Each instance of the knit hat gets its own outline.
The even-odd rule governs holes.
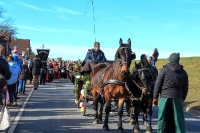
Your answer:
[[[169,59],[168,57],[169,62],[174,63],[179,63],[180,57],[180,53],[172,53],[169,57]]]
[[[98,42],[94,42],[94,46],[100,46],[100,43]]]
[[[14,46],[14,48],[12,52],[15,53],[19,52],[18,51],[18,46]]]

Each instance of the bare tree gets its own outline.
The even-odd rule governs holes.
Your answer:
[[[9,33],[13,38],[17,33],[17,28],[13,26],[14,22],[14,19],[10,17],[7,17],[3,16],[3,12],[4,14],[6,12],[3,7],[0,7],[0,19],[1,17],[2,21],[0,21],[0,32],[7,33]]]
[[[0,8],[0,18],[4,17],[3,16],[3,13],[5,13],[5,11],[1,6]]]

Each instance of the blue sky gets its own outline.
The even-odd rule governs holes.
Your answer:
[[[94,4],[94,15],[92,3],[90,0],[0,0],[0,4],[6,11],[5,16],[9,16],[15,19],[15,25],[18,29],[16,37],[22,39],[30,39],[32,49],[35,51],[43,45],[47,48],[51,48],[49,57],[54,58],[61,57],[66,60],[73,60],[84,59],[88,49],[93,47],[95,39],[100,42],[101,48],[104,52],[108,60],[113,60],[116,51],[119,46],[119,39],[122,38],[125,44],[130,37],[132,44],[132,49],[136,54],[138,60],[141,54],[151,55],[154,48],[158,48],[159,54],[160,54],[158,58],[168,58],[172,52],[179,52],[182,57],[200,56],[200,0],[93,0]],[[93,18],[93,14],[95,18],[95,24]],[[94,32],[94,23],[95,25],[95,35]]]

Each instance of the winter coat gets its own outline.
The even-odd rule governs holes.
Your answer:
[[[35,57],[32,62],[31,62],[29,67],[32,69],[32,74],[35,75],[40,75],[40,71],[42,67],[42,63],[40,59],[37,57]]]
[[[40,75],[43,76],[47,75],[47,69],[48,68],[44,67],[42,69],[41,67]]]
[[[8,63],[6,60],[1,57],[0,58],[0,74],[4,75],[4,76],[7,80],[10,79],[11,75],[11,74]]]
[[[7,79],[7,84],[10,85],[11,85],[17,82],[19,75],[21,71],[20,67],[17,63],[17,62],[12,61],[7,64],[9,64],[9,68],[12,74],[11,75],[10,79],[8,81]]]
[[[93,49],[89,49],[85,58],[85,62],[94,62],[95,64],[103,62],[106,62],[107,60],[105,57],[104,53],[102,53],[104,52],[100,50],[97,52]]]
[[[154,62],[155,60],[156,62],[159,55],[159,52],[156,50],[155,49],[152,55],[153,57]]]
[[[25,80],[29,78],[29,70],[28,65],[22,65],[22,70],[19,76],[19,80]]]
[[[179,63],[169,63],[165,65],[160,71],[157,78],[154,89],[154,93],[153,95],[154,99],[158,99],[159,94],[161,94],[160,97],[163,98],[180,98],[184,100],[185,100],[186,96],[187,96],[188,88],[188,76],[186,72],[183,68],[183,66],[178,64]]]

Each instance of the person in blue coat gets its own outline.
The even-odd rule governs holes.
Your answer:
[[[103,51],[101,50],[100,49],[100,43],[98,42],[94,42],[94,47],[93,49],[89,49],[87,53],[85,58],[84,63],[82,63],[83,68],[81,74],[88,73],[90,73],[92,70],[92,66],[93,68],[95,64],[96,66],[96,64],[106,62],[107,60]]]
[[[16,84],[18,80],[19,75],[21,71],[20,67],[18,66],[17,62],[15,62],[13,57],[11,56],[10,55],[7,59],[9,65],[9,69],[12,74],[11,75],[10,79],[8,81],[7,79],[8,94],[9,92],[10,103],[6,104],[9,106],[13,106],[11,105],[16,106],[17,104],[17,97],[15,92],[16,88]]]

